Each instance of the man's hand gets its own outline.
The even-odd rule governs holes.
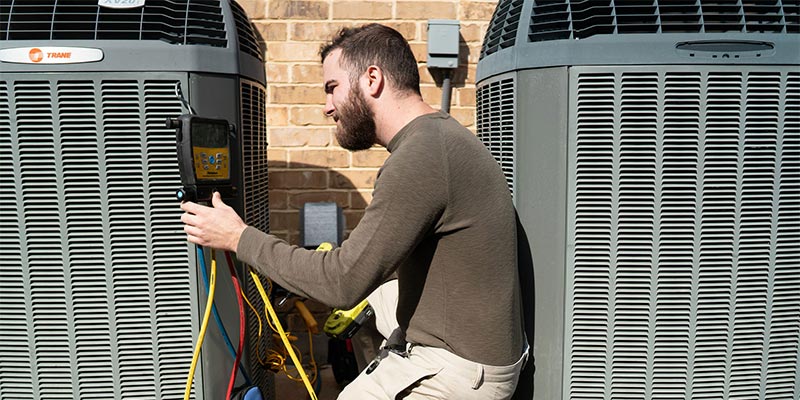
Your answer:
[[[236,251],[241,234],[247,226],[232,208],[223,202],[219,193],[215,192],[212,197],[212,207],[203,206],[192,202],[183,202],[180,208],[186,212],[181,216],[181,221],[185,224],[184,228],[189,242],[221,250]]]

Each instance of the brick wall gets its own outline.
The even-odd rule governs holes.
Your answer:
[[[318,53],[320,46],[342,27],[374,22],[389,25],[401,32],[410,43],[419,63],[422,93],[425,101],[439,109],[441,101],[441,79],[434,79],[426,66],[427,19],[457,19],[461,21],[461,62],[454,78],[450,113],[464,125],[474,131],[475,117],[475,72],[481,43],[497,1],[460,1],[456,0],[424,1],[270,0],[238,0],[257,27],[266,44],[266,65],[268,101],[267,115],[269,146],[270,217],[271,232],[294,243],[298,242],[299,208],[307,201],[334,201],[344,208],[348,232],[357,224],[369,202],[377,170],[389,153],[378,147],[363,152],[351,153],[338,146],[333,136],[334,124],[322,114],[325,97],[322,88],[322,71]]]

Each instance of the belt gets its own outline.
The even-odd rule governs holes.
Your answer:
[[[405,339],[405,332],[398,328],[396,328],[387,340],[384,346],[380,350],[378,354],[365,369],[365,374],[370,374],[377,368],[381,361],[387,357],[389,353],[393,353],[404,358],[408,357],[407,345],[408,344]]]

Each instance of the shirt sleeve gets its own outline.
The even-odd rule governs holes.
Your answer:
[[[237,255],[240,260],[250,265],[288,290],[331,306],[345,309],[353,307],[390,276],[425,237],[434,234],[435,226],[445,209],[448,197],[442,143],[438,135],[418,132],[416,136],[425,136],[424,140],[409,140],[393,152],[384,165],[376,182],[372,200],[360,222],[340,247],[328,252],[319,252],[298,247],[251,227],[245,229],[238,244]]]

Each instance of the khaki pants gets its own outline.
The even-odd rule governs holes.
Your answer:
[[[446,350],[437,348],[411,345],[407,358],[390,352],[370,374],[363,371],[354,381],[349,384],[339,396],[338,400],[365,400],[370,399],[393,400],[397,399],[412,400],[435,399],[473,400],[491,400],[510,399],[517,384],[520,372],[527,358],[527,351],[515,364],[507,366],[490,366],[477,363],[461,358]]]
[[[408,356],[404,357],[391,352],[368,374],[364,371],[340,393],[338,400],[369,400],[373,399],[390,400],[400,399],[409,400],[435,399],[480,400],[509,399],[513,395],[523,366],[528,356],[528,348],[516,363],[508,366],[492,366],[476,363],[460,357],[444,349],[411,344],[408,348]],[[396,281],[391,281],[379,288],[367,298],[376,312],[376,323],[378,330],[387,337],[397,325],[394,313],[397,300],[397,288]]]

